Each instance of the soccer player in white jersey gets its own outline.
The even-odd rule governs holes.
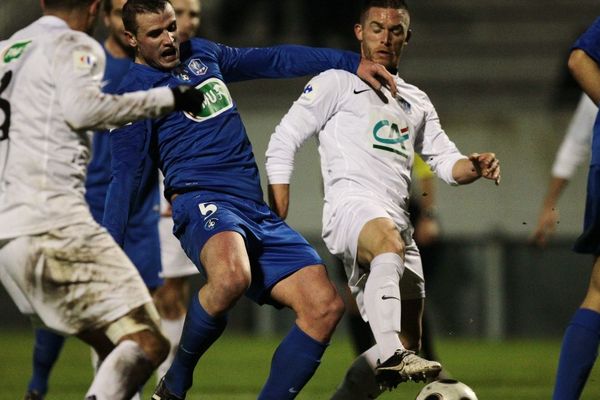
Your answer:
[[[303,93],[277,127],[269,143],[266,162],[272,208],[282,217],[287,216],[289,201],[289,185],[295,153],[302,143],[311,137],[317,136],[325,189],[325,201],[323,213],[323,239],[332,253],[343,259],[350,287],[355,295],[363,318],[369,322],[377,344],[358,357],[334,397],[338,399],[358,399],[375,398],[383,388],[390,388],[405,380],[422,380],[435,377],[442,367],[439,363],[423,359],[414,354],[420,347],[421,324],[425,293],[422,268],[418,250],[414,242],[407,209],[413,158],[418,152],[440,179],[452,185],[471,183],[481,177],[500,182],[499,162],[493,153],[473,153],[469,157],[463,156],[441,128],[436,111],[425,93],[395,76],[398,92],[396,98],[386,91],[382,98],[360,79],[339,70],[329,70],[311,80],[306,86]],[[364,57],[383,65],[392,73],[396,74],[401,52],[410,37],[408,8],[403,0],[372,0],[366,2],[355,30]]]
[[[590,152],[593,128],[598,108],[586,94],[582,94],[579,102],[560,147],[557,152],[552,169],[552,174],[536,227],[530,240],[539,246],[544,246],[549,236],[555,232],[559,219],[558,201],[564,189],[574,174],[578,166],[582,164]]]
[[[91,400],[127,400],[148,378],[167,353],[169,345],[158,329],[158,317],[149,294],[136,269],[106,231],[94,222],[84,198],[84,180],[90,152],[90,130],[114,128],[133,120],[164,115],[174,110],[199,110],[204,96],[186,88],[161,88],[119,96],[104,95],[100,90],[106,57],[100,45],[86,34],[91,31],[97,18],[100,0],[42,0],[44,16],[0,43],[0,109],[3,115],[0,132],[0,279],[21,311],[33,317],[48,328],[64,334],[75,335],[93,347],[104,360],[85,397]]]

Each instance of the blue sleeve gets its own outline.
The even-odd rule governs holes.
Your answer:
[[[265,48],[234,48],[217,44],[216,50],[221,71],[226,82],[230,82],[263,78],[286,78],[318,74],[329,69],[338,69],[345,70],[351,73],[356,73],[360,60],[359,54],[348,51],[292,45],[283,45]]]
[[[573,46],[572,50],[576,49],[580,49],[584,51],[587,55],[596,61],[596,63],[600,64],[600,17],[594,21],[594,22],[578,39]]]
[[[136,199],[144,169],[145,162],[148,152],[150,140],[149,120],[142,120],[112,131],[110,135],[111,161],[111,178],[106,197],[103,225],[119,245],[123,246],[128,221]]]

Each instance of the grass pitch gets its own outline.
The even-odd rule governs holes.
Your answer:
[[[446,339],[437,342],[439,352],[444,364],[454,376],[471,386],[481,400],[537,400],[550,399],[560,344],[559,340],[527,340],[494,342],[460,339]],[[229,334],[222,337],[203,358],[196,371],[194,387],[188,395],[187,400],[246,400],[255,399],[267,375],[271,356],[280,339],[234,335]],[[31,354],[33,335],[30,331],[0,332],[0,400],[21,400],[31,371]],[[92,376],[88,347],[75,339],[69,339],[51,377],[50,388],[47,400],[82,400]],[[341,335],[333,341],[322,361],[321,367],[299,396],[299,400],[313,400],[328,399],[354,357],[349,342]],[[380,399],[414,399],[423,384],[405,383],[393,392],[385,393]],[[600,399],[600,368],[596,368],[592,373],[582,399],[587,400]],[[156,382],[152,379],[142,399],[147,400]]]

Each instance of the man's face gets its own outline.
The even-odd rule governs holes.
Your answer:
[[[177,34],[177,26],[175,14],[173,7],[168,2],[164,10],[159,13],[148,13],[138,14],[136,17],[138,28],[136,33],[127,32],[128,41],[131,46],[136,48],[136,62],[142,64],[148,65],[161,70],[170,70],[179,64],[179,42]]]
[[[355,33],[357,38],[361,43],[361,50],[362,56],[372,61],[385,66],[388,70],[395,71],[398,66],[402,50],[407,43],[409,36],[409,30],[410,18],[408,12],[403,9],[373,7],[368,10],[363,23],[355,25]]]
[[[200,25],[200,15],[201,9],[200,0],[171,0],[176,15],[178,28],[178,35],[180,39],[180,42],[184,42],[195,36]]]
[[[110,14],[104,16],[104,23],[108,30],[108,35],[112,37],[119,45],[125,49],[129,48],[122,19],[122,12],[123,6],[127,0],[112,0],[112,8]]]

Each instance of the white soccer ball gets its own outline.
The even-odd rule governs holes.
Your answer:
[[[433,382],[425,386],[420,392],[416,398],[416,400],[478,400],[477,397],[472,389],[463,383],[452,379],[441,379]]]

